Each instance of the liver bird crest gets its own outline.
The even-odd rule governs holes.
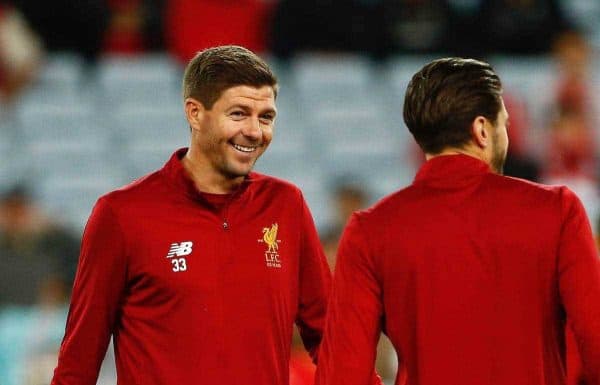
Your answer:
[[[268,248],[267,252],[276,252],[278,248],[277,237],[278,228],[278,224],[274,223],[270,228],[266,227],[262,229],[263,235],[264,233],[263,238],[264,242],[268,245]]]

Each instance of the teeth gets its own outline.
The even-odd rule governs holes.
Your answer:
[[[242,146],[237,144],[233,144],[234,148],[235,148],[240,151],[245,152],[253,152],[255,149],[255,147],[250,147]]]

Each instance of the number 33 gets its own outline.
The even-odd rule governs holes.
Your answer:
[[[171,261],[173,265],[173,267],[172,269],[174,272],[185,271],[187,270],[186,262],[185,258],[180,258],[178,259],[172,259]]]

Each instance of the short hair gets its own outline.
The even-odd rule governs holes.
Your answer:
[[[500,79],[488,63],[472,59],[456,58],[444,58],[433,61],[425,66],[413,76],[407,88],[404,103],[404,121],[417,142],[425,153],[436,154],[448,147],[461,147],[468,143],[471,138],[470,125],[477,116],[483,116],[495,124],[501,108],[502,85]]]
[[[210,48],[199,52],[191,60],[186,67],[183,78],[183,98],[192,97],[201,102],[205,108],[210,109],[225,90],[235,86],[246,85],[256,87],[271,86],[277,96],[277,79],[265,61],[249,50],[241,46],[229,45]]]

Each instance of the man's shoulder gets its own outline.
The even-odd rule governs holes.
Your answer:
[[[554,208],[564,215],[571,208],[577,206],[583,207],[581,200],[575,192],[565,185],[559,184],[555,184],[551,185],[533,182],[514,177],[502,176],[495,176],[501,181],[499,185],[505,186],[505,189],[509,191],[511,195],[515,197],[515,201],[520,202],[521,209],[535,209]]]
[[[574,198],[574,194],[565,186],[559,185],[548,185],[514,177],[499,175],[490,173],[484,180],[484,182],[480,187],[498,199],[503,195],[517,205],[520,202],[525,205],[530,205],[535,203],[542,204],[551,201],[558,203],[562,199],[567,199]],[[416,202],[420,201],[428,194],[427,187],[419,186],[411,184],[384,197],[367,209],[358,212],[358,216],[365,221],[371,219],[376,220],[381,219],[382,216],[387,217],[392,213],[403,212],[403,209],[409,208]]]
[[[156,193],[158,189],[162,188],[164,184],[161,180],[162,179],[160,170],[158,170],[136,179],[129,183],[100,196],[99,201],[103,201],[114,207],[121,207],[126,206],[152,196]]]
[[[298,186],[291,182],[274,176],[264,174],[257,172],[252,172],[250,178],[254,189],[258,191],[262,191],[267,192],[271,194],[289,194],[297,196],[302,196],[302,192]]]
[[[493,174],[488,174],[487,183],[494,188],[494,191],[499,194],[501,193],[514,194],[522,198],[530,197],[533,198],[558,198],[563,195],[569,189],[565,186],[561,185],[550,185],[531,181],[515,177]]]
[[[401,206],[412,201],[412,196],[418,196],[418,194],[415,190],[412,184],[411,185],[404,187],[389,194],[383,197],[367,208],[360,210],[355,213],[361,222],[367,222],[372,220],[376,222],[380,221],[381,217],[388,217],[394,213],[396,213]]]

